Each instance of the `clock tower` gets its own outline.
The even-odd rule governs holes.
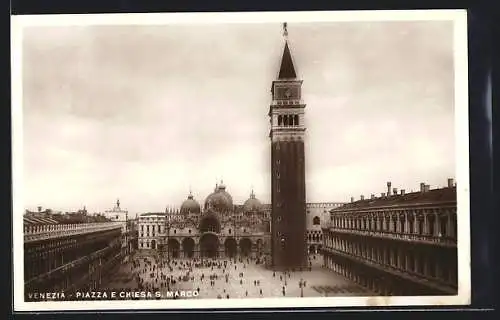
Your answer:
[[[270,131],[271,149],[271,160],[272,176],[271,180],[272,198],[272,242],[271,246],[272,256],[272,264],[275,269],[287,269],[298,268],[307,266],[306,229],[305,161],[304,152],[304,137],[305,133],[304,118],[305,105],[301,98],[302,80],[298,79],[293,62],[287,37],[288,35],[286,23],[284,23],[284,31],[285,43],[279,72],[271,87],[272,101],[269,112],[271,127]]]

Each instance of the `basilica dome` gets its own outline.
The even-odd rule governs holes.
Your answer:
[[[212,210],[220,213],[224,212],[228,212],[233,210],[233,203],[232,198],[230,194],[225,191],[226,187],[221,181],[221,184],[217,185],[213,193],[212,193],[206,198],[204,206],[205,210]]]
[[[190,193],[188,197],[182,204],[180,209],[180,213],[183,214],[195,213],[199,213],[201,212],[201,208],[199,203],[195,200],[194,199],[191,193]]]
[[[250,197],[250,198],[245,201],[244,206],[244,211],[247,212],[256,211],[260,211],[262,207],[261,202],[256,198],[254,193],[252,189],[252,191]]]

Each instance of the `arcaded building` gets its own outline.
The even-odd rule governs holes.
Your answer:
[[[139,249],[152,250],[169,258],[190,258],[194,257],[217,258],[233,257],[237,255],[257,257],[264,257],[269,254],[270,244],[270,217],[252,191],[243,205],[235,205],[230,194],[226,191],[226,186],[221,182],[206,199],[202,207],[191,193],[178,209],[168,209],[163,213],[148,213],[140,215],[138,219],[139,243]]]
[[[457,205],[456,186],[450,178],[446,187],[434,189],[422,182],[419,192],[405,193],[405,190],[391,189],[391,183],[387,182],[387,191],[376,197],[373,195],[366,199],[362,196],[359,200],[348,203],[331,211],[329,226],[323,229],[323,246],[324,266],[381,295],[450,295],[457,294]]]

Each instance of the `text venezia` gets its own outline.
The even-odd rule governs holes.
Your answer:
[[[72,294],[61,292],[52,292],[30,293],[28,295],[28,299],[41,301],[52,300],[90,300],[113,299],[143,299],[188,298],[198,297],[199,293],[195,290],[184,290],[180,291],[168,291],[163,293],[158,291],[154,292],[144,291],[78,291]]]

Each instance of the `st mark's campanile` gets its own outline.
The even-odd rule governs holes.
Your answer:
[[[274,268],[281,269],[301,268],[307,265],[306,246],[306,203],[305,178],[304,135],[305,135],[304,116],[305,105],[301,98],[302,80],[298,79],[293,62],[288,40],[287,24],[283,23],[283,29],[285,42],[279,72],[276,80],[272,81],[272,101],[269,112],[271,127],[270,133],[271,147],[271,160],[272,176],[271,180],[272,196],[272,221],[271,225],[272,239],[271,249],[272,253],[272,264]]]

